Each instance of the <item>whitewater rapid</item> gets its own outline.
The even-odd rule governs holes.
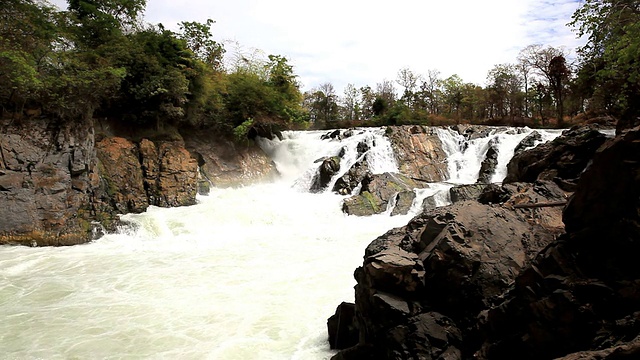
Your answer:
[[[316,160],[337,154],[346,146],[344,163],[352,164],[359,158],[354,148],[362,140],[370,144],[369,161],[374,172],[397,171],[397,165],[382,129],[358,131],[354,136],[342,141],[319,140],[323,132],[286,132],[283,141],[262,141],[261,145],[274,160],[283,178],[277,182],[234,189],[215,189],[207,196],[199,196],[196,206],[165,209],[153,207],[143,214],[126,215],[122,218],[134,225],[85,245],[57,248],[0,247],[0,354],[8,359],[98,359],[144,358],[219,359],[327,359],[334,353],[328,349],[326,321],[341,301],[353,301],[353,270],[361,264],[364,249],[371,241],[391,228],[405,225],[420,208],[405,216],[378,215],[369,217],[346,216],[340,210],[343,197],[330,192],[311,194],[306,191],[319,164]],[[427,196],[437,194],[440,204],[445,204],[447,189],[452,185],[434,184],[431,189],[419,190],[417,204]],[[463,149],[458,140],[450,142],[447,152],[455,158]],[[464,176],[454,173],[456,182],[466,181]],[[449,163],[452,169],[470,167]]]

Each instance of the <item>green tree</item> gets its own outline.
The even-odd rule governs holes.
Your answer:
[[[208,65],[215,71],[223,71],[223,59],[225,51],[224,46],[213,39],[213,35],[211,31],[211,27],[216,22],[211,19],[207,19],[206,23],[192,22],[181,22],[179,25],[180,28],[179,37],[185,41],[188,48],[195,54],[196,58]]]
[[[580,49],[582,63],[580,74],[582,78],[592,78],[582,81],[591,86],[591,93],[595,96],[606,98],[606,93],[613,94],[611,111],[615,116],[619,117],[618,130],[640,125],[640,5],[637,1],[629,0],[586,0],[582,6],[574,13],[571,25],[576,28],[579,36],[588,35],[588,43]]]

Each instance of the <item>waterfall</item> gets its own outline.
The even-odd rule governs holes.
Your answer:
[[[476,182],[483,161],[491,145],[496,144],[498,152],[498,163],[491,182],[501,182],[507,176],[507,166],[514,154],[514,150],[520,142],[534,131],[529,128],[487,128],[486,132],[470,139],[451,128],[436,128],[437,133],[443,145],[443,149],[447,155],[449,176],[448,182],[456,184],[471,184]],[[542,135],[542,139],[534,145],[552,140],[561,134],[561,130],[534,130]]]
[[[347,216],[339,209],[344,197],[328,191],[310,195],[309,186],[320,164],[317,160],[343,153],[340,170],[333,181],[364,156],[373,173],[398,172],[398,166],[383,129],[352,129],[351,136],[340,139],[322,139],[326,131],[284,132],[282,141],[260,139],[260,144],[273,160],[281,176],[280,181],[232,189],[212,189],[208,196],[199,196],[197,206],[164,209],[151,206],[146,213],[124,215],[123,219],[133,225],[86,245],[60,248],[1,247],[0,256],[0,311],[3,315],[3,325],[0,329],[0,351],[5,357],[25,359],[112,358],[301,359],[327,359],[334,353],[327,348],[326,321],[341,301],[353,301],[353,269],[361,265],[364,248],[374,239],[392,228],[405,225],[420,208],[425,198],[434,206],[447,205],[449,183],[437,183],[417,190],[411,214],[402,216],[376,215],[368,217]],[[452,183],[475,182],[480,164],[491,140],[497,138],[500,154],[507,158],[514,145],[531,130],[514,134],[494,128],[485,137],[469,140],[449,129],[437,129],[448,155]],[[504,171],[499,169],[495,176],[499,178]]]

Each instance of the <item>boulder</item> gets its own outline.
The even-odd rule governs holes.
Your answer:
[[[492,141],[483,161],[482,162],[477,181],[477,183],[486,184],[491,183],[491,178],[492,178],[498,164],[498,151],[497,142]]]
[[[394,214],[406,214],[409,210],[415,196],[413,189],[421,187],[421,184],[401,174],[384,173],[384,174],[367,175],[363,180],[360,194],[352,196],[344,201],[342,211],[350,215],[366,216],[385,212],[390,202],[394,202],[401,205]]]
[[[513,288],[502,296],[501,300],[485,311],[478,326],[483,342],[482,348],[474,354],[477,359],[506,359],[511,358],[534,359],[563,357],[567,359],[636,358],[640,352],[637,339],[640,334],[640,269],[637,265],[637,255],[640,250],[640,126],[624,132],[601,147],[594,156],[593,162],[581,177],[576,191],[563,214],[567,232],[538,255],[533,263],[525,268],[516,279]]]
[[[329,340],[330,348],[340,350],[352,347],[358,344],[359,334],[357,327],[355,308],[355,304],[343,302],[336,309],[335,314],[328,319],[327,324],[329,336]]]
[[[322,192],[327,188],[333,177],[340,169],[340,163],[341,159],[337,156],[335,156],[324,159],[312,181],[310,192],[315,193]]]
[[[371,175],[369,171],[369,167],[366,158],[357,161],[342,177],[338,178],[332,190],[342,195],[347,195],[352,194],[353,190],[357,188],[360,184],[366,177]]]
[[[453,187],[449,189],[450,198],[452,203],[455,203],[467,200],[477,200],[483,192],[487,185],[485,184],[470,184],[466,185],[458,185]]]
[[[520,142],[515,148],[514,151],[514,156],[519,154],[528,149],[534,148],[533,147],[537,144],[535,143],[540,142],[544,139],[542,139],[542,135],[536,131],[534,131],[528,135],[522,140]]]
[[[567,182],[575,182],[588,165],[596,151],[606,140],[606,136],[593,127],[585,126],[581,127],[577,126],[566,131],[559,137],[550,142],[538,146],[532,149],[524,151],[514,156],[508,164],[508,172],[504,182],[533,182],[537,180],[552,180],[569,190],[574,190],[567,186]]]
[[[447,156],[443,149],[441,141],[437,134],[435,128],[419,126],[396,126],[389,127],[386,133],[392,144],[399,167],[400,173],[409,177],[429,182],[437,182],[446,180],[448,177]]]
[[[516,280],[519,274],[531,264],[535,256],[563,232],[560,207],[518,208],[522,204],[557,202],[565,199],[566,194],[553,182],[539,182],[534,184],[517,183],[504,185],[503,205],[486,205],[473,200],[461,201],[452,205],[428,210],[411,220],[405,227],[393,229],[371,242],[366,249],[363,265],[356,270],[356,309],[360,341],[357,347],[340,352],[334,359],[354,359],[359,355],[375,353],[382,359],[435,358],[468,359],[477,335],[473,330],[479,313],[494,305]]]

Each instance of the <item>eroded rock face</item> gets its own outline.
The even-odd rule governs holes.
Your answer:
[[[595,128],[588,127],[575,127],[566,131],[559,137],[550,142],[538,146],[515,155],[508,164],[508,173],[504,181],[505,183],[516,182],[533,182],[537,180],[553,180],[567,190],[574,190],[571,184],[576,182],[580,175],[588,165],[596,151],[605,141],[606,137]]]
[[[39,119],[19,124],[2,122],[3,131],[0,136],[0,244],[18,244],[35,246],[56,245],[70,245],[85,242],[92,237],[93,226],[90,221],[96,216],[96,209],[92,207],[92,196],[100,184],[96,168],[93,127],[91,123],[61,123]]]
[[[493,304],[515,280],[521,270],[527,267],[538,252],[553,241],[562,230],[562,226],[540,220],[545,211],[554,211],[556,220],[561,217],[560,208],[517,209],[512,205],[522,201],[555,200],[564,194],[554,183],[542,184],[524,187],[508,197],[503,206],[481,204],[475,201],[463,201],[450,206],[433,209],[416,217],[405,227],[391,230],[371,243],[366,250],[363,266],[356,270],[356,305],[360,338],[358,345],[337,355],[335,359],[356,359],[376,353],[379,359],[444,358],[461,359],[466,350],[465,337],[468,328],[474,324],[477,314]]]
[[[198,160],[203,179],[208,181],[215,187],[220,188],[238,186],[245,186],[274,179],[277,175],[277,170],[272,160],[256,145],[252,143],[240,145],[206,132],[196,132],[188,131],[183,134],[185,141],[185,148]]]
[[[538,255],[535,261],[518,276],[513,289],[503,296],[503,300],[487,311],[479,327],[485,342],[476,357],[482,359],[505,359],[512,358],[533,359],[563,357],[567,359],[582,358],[635,358],[640,352],[637,339],[640,334],[640,268],[637,264],[637,255],[640,251],[640,127],[626,131],[600,148],[594,158],[593,163],[581,177],[577,190],[564,212],[567,233]]]
[[[387,134],[392,144],[399,166],[400,173],[412,178],[418,179],[429,182],[436,182],[443,181],[448,178],[447,157],[442,147],[442,143],[436,132],[435,128],[419,126],[395,126],[388,129]]]

